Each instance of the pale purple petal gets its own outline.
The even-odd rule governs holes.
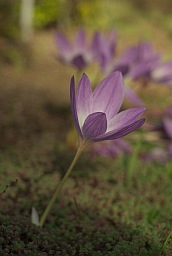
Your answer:
[[[75,91],[75,86],[74,75],[71,80],[70,87],[70,98],[71,104],[72,114],[74,122],[78,135],[82,138],[82,135],[78,120],[78,118],[76,106]]]
[[[76,105],[78,116],[80,126],[81,128],[87,116],[91,113],[92,107],[92,90],[89,79],[88,78],[86,74],[83,74],[82,78],[81,78],[77,89],[76,96]]]
[[[129,74],[133,80],[135,80],[141,77],[143,77],[150,78],[151,70],[151,66],[149,61],[145,61],[140,63],[139,63],[131,69],[130,74]]]
[[[83,137],[86,139],[91,140],[95,138],[100,135],[104,134],[106,132],[107,126],[107,121],[105,113],[99,112],[95,112],[97,113],[93,113],[88,116],[85,121],[82,128]]]
[[[152,45],[148,42],[141,42],[138,46],[138,55],[140,60],[146,60],[150,59],[153,53],[152,49]]]
[[[132,148],[126,140],[120,138],[116,140],[115,139],[115,144],[116,144],[119,149],[120,147],[120,151],[122,151],[126,153],[131,153],[132,152]]]
[[[90,51],[93,53],[94,57],[98,57],[98,56],[100,52],[100,38],[101,36],[99,32],[95,32],[92,39],[90,47]]]
[[[86,33],[84,29],[81,29],[77,32],[76,37],[76,48],[80,48],[83,49],[86,45]]]
[[[144,160],[149,162],[153,161],[163,164],[167,161],[167,151],[165,149],[158,147],[156,148],[155,148],[150,151],[145,155],[143,157]]]
[[[115,130],[104,134],[104,135],[99,136],[93,140],[96,142],[106,140],[114,140],[122,137],[125,136],[135,130],[139,128],[144,124],[145,120],[144,118],[139,120],[138,120],[135,122],[117,131]]]
[[[146,109],[144,108],[133,108],[126,110],[119,113],[112,119],[108,122],[108,126],[107,130],[108,132],[114,130],[118,131],[119,130],[132,123],[136,121],[139,117]]]
[[[116,45],[115,44],[117,37],[117,32],[114,30],[112,30],[109,34],[107,40],[109,45],[110,51],[112,55],[115,53],[115,49]]]
[[[137,47],[135,46],[131,46],[133,47],[130,47],[126,50],[125,51],[120,59],[120,63],[125,63],[130,65],[134,64],[132,63],[135,62],[137,58]]]
[[[92,148],[92,152],[93,154],[97,154],[102,156],[115,157],[119,155],[121,151],[120,150],[119,148],[114,141],[102,141],[104,142],[97,143],[96,142]]]
[[[119,110],[122,104],[123,99],[124,95],[124,86],[121,72],[117,72],[119,71],[113,73],[108,76],[103,80],[100,83],[96,88],[93,93],[93,111],[91,112],[102,112],[106,113],[107,118],[108,122]]]
[[[146,59],[145,56],[147,55],[145,54],[144,58],[140,56],[138,56],[138,60],[132,68],[130,72],[130,77],[131,75],[132,79],[137,79],[141,77],[145,77],[150,78],[151,74],[152,71],[158,66],[160,62],[160,58],[159,54],[153,54]],[[143,54],[144,56],[144,53]]]
[[[163,121],[164,127],[167,134],[170,138],[171,140],[172,138],[172,119],[166,118],[164,118]]]
[[[163,83],[167,83],[172,81],[172,61],[168,61],[168,62],[162,64],[157,67],[153,70],[151,75],[153,80],[157,81],[155,82]]]
[[[137,106],[142,107],[144,104],[142,101],[135,93],[130,87],[126,86],[125,91],[125,96],[127,99],[128,100],[133,103],[133,104]]]
[[[141,42],[138,46],[138,57],[137,62],[152,61],[154,60],[155,61],[159,62],[160,60],[160,54],[153,51],[153,49],[151,43],[147,42]]]
[[[61,55],[65,55],[65,56],[69,54],[72,50],[72,47],[70,43],[67,38],[62,34],[64,33],[59,32],[58,31],[57,36],[56,38],[57,42],[60,52]]]
[[[96,50],[97,52],[97,58],[100,64],[101,69],[104,71],[106,70],[109,63],[112,59],[112,55],[111,50],[109,45],[105,39],[101,34],[97,34],[97,45],[94,46],[98,49]]]

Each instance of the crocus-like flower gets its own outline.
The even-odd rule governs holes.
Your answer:
[[[116,39],[115,35],[116,35],[114,31],[112,31],[109,37],[114,39],[112,40],[105,40],[105,37],[104,39],[100,33],[97,38],[99,49],[98,59],[100,64],[101,70],[105,75],[109,74],[116,71],[120,71],[124,77],[128,75],[131,67],[140,57],[139,56],[141,55],[140,50],[141,46],[139,47],[133,46],[127,49],[120,58],[121,59],[117,59],[116,56],[114,57],[116,45]],[[134,91],[133,89],[128,86],[126,86],[125,97],[136,106],[142,107],[144,104]],[[146,50],[144,50],[142,55],[146,56]],[[112,46],[112,41],[114,46],[113,48]],[[145,48],[147,48],[147,45],[145,45]]]
[[[160,54],[153,51],[152,46],[150,43],[146,42],[141,42],[135,49],[135,55],[133,52],[134,57],[133,58],[133,63],[131,63],[130,68],[131,69],[129,75],[133,80],[136,80],[141,78],[148,79],[146,80],[150,79],[152,70],[157,66],[159,65],[160,61]]]
[[[153,51],[151,44],[144,42],[137,46],[139,47],[137,48],[131,48],[123,57],[122,63],[127,63],[127,57],[130,57],[132,52],[133,55],[132,62],[130,62],[130,70],[129,75],[133,80],[144,79],[145,82],[150,81],[152,81],[158,83],[163,83],[168,85],[172,85],[172,60],[170,60],[164,63],[162,62],[160,54]]]
[[[100,83],[92,93],[92,91],[90,83],[88,78],[84,73],[79,83],[76,94],[75,93],[75,86],[74,77],[72,77],[70,87],[70,94],[72,113],[74,121],[77,131],[79,138],[79,145],[75,156],[73,160],[66,173],[57,187],[42,216],[40,220],[37,212],[35,208],[33,208],[32,213],[32,223],[37,225],[43,227],[47,217],[53,205],[61,190],[83,150],[90,144],[100,141],[117,139],[128,134],[129,133],[142,126],[145,120],[143,119],[137,121],[138,117],[146,110],[142,108],[129,109],[118,114],[117,114],[121,106],[124,95],[124,87],[122,78],[122,74],[119,72],[114,72],[103,80]]]
[[[97,46],[97,42],[98,34],[100,33],[94,33],[92,40],[90,44],[87,43],[85,30],[81,29],[77,32],[74,42],[72,44],[63,33],[59,32],[58,31],[56,39],[57,41],[57,45],[59,49],[59,58],[62,62],[67,63],[74,65],[77,69],[81,70],[94,61],[97,55],[97,50],[98,52]]]
[[[71,104],[73,118],[74,122],[80,141],[87,144],[94,142],[102,141],[107,140],[114,140],[124,136],[130,133],[143,125],[145,119],[137,120],[140,115],[145,111],[145,108],[134,108],[123,111],[119,113],[118,112],[122,104],[124,96],[124,86],[122,77],[121,72],[114,72],[102,80],[93,93],[88,77],[84,73],[79,83],[76,93],[75,92],[75,84],[74,77],[72,77],[70,86]]]

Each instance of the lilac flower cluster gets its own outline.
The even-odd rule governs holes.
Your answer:
[[[152,45],[148,42],[142,41],[138,44],[130,47],[125,50],[120,57],[117,57],[117,53],[116,49],[117,43],[117,32],[113,29],[106,38],[101,32],[95,32],[93,35],[90,43],[88,43],[86,36],[86,32],[84,29],[80,29],[76,34],[76,38],[72,44],[64,34],[60,32],[57,33],[57,44],[59,51],[58,55],[60,60],[66,63],[69,63],[75,66],[78,70],[82,70],[93,62],[98,61],[101,71],[106,75],[107,75],[115,71],[121,71],[123,76],[128,76],[131,80],[135,80],[142,79],[146,84],[150,81],[157,83],[164,83],[168,85],[172,84],[172,60],[167,61],[163,62],[160,54],[154,51]]]

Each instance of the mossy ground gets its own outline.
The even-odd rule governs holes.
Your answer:
[[[171,203],[172,195],[172,163],[170,162],[165,165],[159,165],[154,163],[148,164],[138,158],[137,152],[129,156],[122,155],[119,159],[94,157],[88,151],[83,154],[65,185],[58,199],[51,212],[43,229],[37,227],[31,224],[31,207],[35,207],[41,215],[56,187],[72,160],[76,149],[65,142],[72,125],[72,121],[69,103],[69,81],[75,70],[61,65],[52,57],[52,52],[55,52],[53,32],[39,32],[35,37],[34,61],[32,67],[22,70],[20,65],[15,69],[8,67],[3,67],[1,72],[0,115],[0,132],[1,136],[0,143],[0,255],[20,255],[47,256],[51,255],[78,256],[158,256],[162,255],[167,256],[172,255],[172,246],[171,239],[162,251],[162,246],[172,228],[172,207]],[[125,19],[119,18],[118,14],[116,20],[117,28],[122,30],[119,49],[123,50],[127,44],[135,42],[147,30],[151,39],[152,30],[158,39],[154,44],[159,49],[167,55],[171,48],[170,37],[163,29],[150,20],[144,19],[143,14],[135,14],[134,19],[138,22],[132,22],[132,30],[130,30],[128,21],[136,12],[132,11]],[[152,121],[152,111],[164,108],[172,101],[167,88],[161,88],[151,84],[150,88],[143,88],[138,92],[147,104],[147,120]],[[139,149],[145,151],[150,147],[149,143],[144,143],[142,133],[138,132]],[[124,12],[130,13],[125,5]],[[116,9],[122,10],[120,3]]]
[[[36,144],[29,147],[27,143],[21,148],[12,147],[1,150],[1,193],[1,199],[0,222],[0,252],[4,255],[91,255],[151,255],[172,255],[170,243],[162,252],[163,244],[171,229],[171,223],[172,209],[171,205],[172,181],[172,162],[163,167],[155,164],[147,164],[133,156],[122,156],[118,159],[96,157],[92,158],[89,152],[84,153],[64,187],[60,196],[53,208],[43,230],[31,224],[31,207],[35,206],[41,216],[56,186],[73,158],[75,149],[68,148],[60,139],[59,134],[55,137],[40,132],[37,136]],[[66,118],[70,120],[70,112],[66,112]],[[59,119],[57,110],[56,119],[58,123]]]

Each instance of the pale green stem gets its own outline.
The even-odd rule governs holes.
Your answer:
[[[49,202],[49,203],[46,208],[40,220],[40,224],[39,222],[40,227],[44,227],[43,226],[50,211],[61,190],[63,186],[71,172],[78,159],[82,152],[86,147],[86,144],[82,143],[78,148],[78,149],[74,158],[69,168],[61,181],[57,187],[50,201]]]

